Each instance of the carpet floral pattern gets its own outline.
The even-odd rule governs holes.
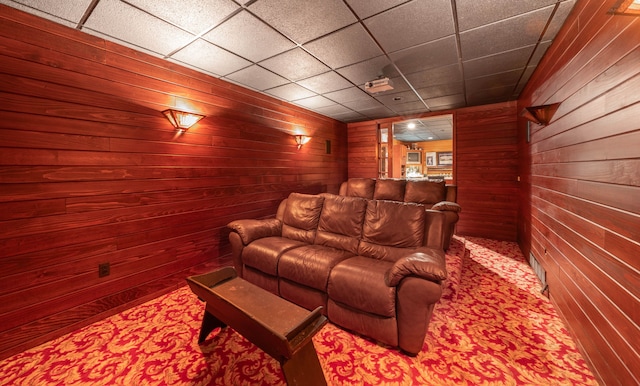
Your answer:
[[[328,385],[596,385],[595,380],[549,301],[539,293],[539,283],[516,244],[485,239],[456,237],[447,253],[447,267],[451,276],[445,284],[442,298],[436,307],[422,351],[416,357],[408,357],[397,351],[341,329],[329,322],[313,339]],[[185,287],[0,362],[0,385],[284,385],[285,381],[278,363],[231,329],[215,330],[201,346],[196,343],[204,305]]]

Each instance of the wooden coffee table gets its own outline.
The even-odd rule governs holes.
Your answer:
[[[198,343],[202,343],[215,328],[229,326],[272,357],[279,361],[288,385],[327,385],[313,344],[312,338],[328,320],[321,312],[322,307],[310,311],[298,306],[238,277],[234,268],[226,267],[203,275],[191,276],[186,279],[192,291],[202,300],[206,302]]]

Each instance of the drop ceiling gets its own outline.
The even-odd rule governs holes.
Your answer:
[[[4,4],[167,60],[292,103],[344,122],[353,122],[396,116],[405,116],[435,111],[507,101],[516,99],[572,8],[576,0],[281,0],[81,0],[65,1],[43,0],[0,0]],[[389,77],[395,86],[393,90],[371,95],[364,91],[364,82]]]

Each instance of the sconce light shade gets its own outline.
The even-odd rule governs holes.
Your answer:
[[[528,120],[537,124],[545,125],[549,124],[553,116],[559,107],[560,103],[555,103],[553,104],[537,106],[527,107],[522,111],[521,115]]]
[[[625,15],[640,16],[640,0],[617,0],[613,7],[610,9],[609,13],[619,15]]]
[[[184,131],[188,129],[200,120],[206,116],[197,114],[177,110],[170,109],[163,111],[163,113],[175,128]]]
[[[298,146],[297,148],[300,149],[302,146],[310,141],[311,137],[310,137],[303,135],[295,135],[295,140]]]

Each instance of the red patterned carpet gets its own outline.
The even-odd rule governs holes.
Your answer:
[[[539,294],[539,284],[516,244],[476,238],[455,238],[447,255],[450,274],[443,298],[437,306],[421,353],[411,358],[328,324],[313,338],[328,385],[596,385],[594,378],[547,298]],[[230,329],[214,331],[201,347],[197,342],[203,305],[185,286],[176,291],[0,362],[0,385],[285,385],[284,379],[277,362]]]

